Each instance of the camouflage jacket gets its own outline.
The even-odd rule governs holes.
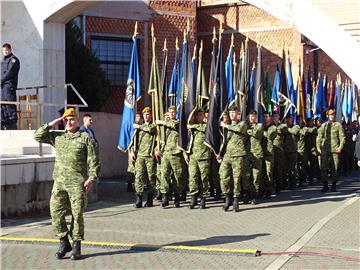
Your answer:
[[[96,153],[96,142],[90,137],[88,133],[78,131],[74,133],[62,132],[50,132],[51,127],[45,124],[35,131],[34,136],[35,140],[42,143],[47,143],[55,147],[56,154],[53,178],[56,181],[60,181],[68,183],[68,184],[82,182],[88,178],[93,181],[99,176],[100,168],[99,156]]]
[[[192,134],[191,153],[191,157],[192,157],[198,160],[209,160],[211,157],[211,151],[209,147],[208,147],[204,144],[205,138],[205,134],[206,124],[194,124],[196,125],[192,125],[191,132],[192,130]]]
[[[276,149],[282,151],[284,150],[284,137],[287,132],[287,127],[285,124],[279,123],[276,127],[276,136],[273,142],[274,149]]]
[[[164,148],[164,153],[165,153],[173,155],[182,153],[182,150],[178,148],[178,142],[179,134],[178,130],[179,126],[179,121],[177,120],[170,120],[165,123],[166,130],[165,128],[166,137],[165,140],[166,140]]]
[[[224,141],[225,143],[223,147],[222,152],[224,152],[224,158],[227,157],[233,157],[244,156],[248,153],[247,146],[247,138],[248,140],[247,131],[247,126],[246,122],[242,121],[238,123],[234,123],[224,128],[228,130]]]
[[[299,137],[297,145],[297,152],[301,154],[304,154],[306,149],[305,146],[306,141],[305,140],[309,128],[305,126],[304,127],[300,127]]]
[[[317,131],[317,127],[313,126],[315,127],[307,127],[305,139],[305,150],[307,153],[311,153],[316,154],[316,143]]]
[[[345,133],[343,128],[340,123],[336,122],[332,123],[328,121],[324,123],[323,123],[318,130],[318,134],[316,140],[316,144],[317,148],[321,150],[323,152],[332,152],[332,153],[336,152],[336,148],[340,147],[340,150],[342,150],[344,146],[345,142]]]
[[[285,134],[284,141],[284,149],[285,153],[296,153],[297,151],[298,143],[300,132],[300,126],[296,125],[293,126],[287,129],[287,133]]]
[[[140,126],[137,131],[138,133],[138,137],[136,151],[136,156],[146,157],[150,157],[153,155],[154,145],[155,144],[156,126],[152,123],[145,123],[141,125]]]
[[[251,124],[253,125],[249,125],[249,127],[247,131],[247,133],[250,137],[250,151],[253,155],[254,156],[258,158],[262,158],[263,156],[262,142],[262,138],[264,133],[264,129],[262,124]]]
[[[262,146],[264,154],[264,156],[272,156],[274,152],[274,149],[273,142],[277,135],[277,131],[275,126],[274,125],[270,125],[270,126],[265,127],[264,131],[264,135],[262,141]]]

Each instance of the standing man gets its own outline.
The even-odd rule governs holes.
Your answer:
[[[238,212],[239,210],[239,200],[241,192],[241,184],[245,192],[249,192],[250,186],[248,182],[241,183],[241,180],[246,178],[243,177],[245,166],[245,159],[248,152],[246,151],[247,133],[247,126],[246,121],[238,122],[238,109],[235,105],[229,108],[229,113],[231,124],[226,124],[223,120],[220,124],[227,132],[225,138],[224,146],[222,150],[223,158],[219,155],[216,159],[221,163],[219,173],[220,177],[221,189],[224,195],[226,196],[223,208],[224,211],[228,211],[231,201],[231,179],[233,179],[234,187],[233,211]]]
[[[18,83],[18,75],[20,68],[20,62],[18,58],[12,53],[12,49],[10,43],[4,43],[2,47],[4,58],[1,64],[1,101],[7,101],[16,102],[16,91]],[[15,104],[1,104],[1,129],[12,130],[17,130],[17,108]]]
[[[90,190],[95,180],[99,175],[100,168],[99,157],[97,154],[94,140],[85,132],[79,132],[78,128],[79,120],[74,109],[70,108],[64,112],[63,116],[43,125],[35,131],[34,138],[38,142],[50,144],[55,147],[56,153],[54,170],[53,174],[54,182],[50,202],[50,211],[52,220],[52,224],[56,237],[60,239],[60,246],[54,257],[58,259],[63,258],[67,252],[72,251],[71,259],[76,260],[81,259],[81,242],[84,238],[84,222],[83,215],[86,195]],[[63,120],[65,127],[65,132],[50,132],[51,128],[59,124]],[[66,225],[65,215],[68,210],[71,210],[72,219],[70,229]],[[73,240],[73,246],[71,247],[68,238],[69,234]]]
[[[93,122],[92,116],[89,114],[84,114],[83,119],[83,124],[79,129],[80,132],[87,132],[94,141],[97,142],[97,140],[94,132],[92,128]]]
[[[305,138],[305,148],[306,154],[308,157],[308,182],[310,185],[313,184],[314,179],[314,175],[318,181],[321,179],[320,172],[318,156],[319,154],[317,151],[316,146],[317,128],[313,119],[308,117],[307,122],[307,130]]]
[[[296,120],[297,124],[300,128],[299,138],[297,146],[297,151],[298,155],[297,162],[297,175],[299,182],[298,181],[298,186],[299,188],[303,187],[303,184],[307,179],[309,169],[308,166],[308,157],[305,146],[305,139],[307,135],[308,129],[305,125],[302,115],[297,115]]]
[[[249,112],[249,126],[247,132],[250,138],[250,164],[253,180],[253,185],[255,193],[253,194],[252,205],[257,203],[256,199],[260,198],[260,189],[262,176],[263,154],[262,143],[262,139],[264,134],[264,130],[263,125],[257,122],[258,116],[257,111],[253,110]]]
[[[336,184],[339,166],[339,156],[344,146],[345,142],[345,133],[343,128],[341,124],[335,121],[335,117],[334,110],[330,109],[327,114],[329,119],[328,121],[322,124],[318,131],[316,142],[317,151],[321,154],[321,160],[320,164],[321,172],[321,176],[323,183],[323,187],[322,191],[326,193],[329,189],[328,184],[328,171],[331,170],[331,180],[332,184],[331,189],[332,192],[336,192]]]
[[[179,122],[176,118],[176,106],[170,106],[168,110],[170,120],[166,121],[162,120],[157,120],[156,123],[158,125],[164,125],[166,128],[166,140],[163,154],[161,164],[161,185],[162,201],[161,206],[164,208],[169,205],[170,187],[172,181],[172,186],[174,193],[174,205],[176,208],[180,207],[180,195],[183,190],[183,181],[184,159],[182,150],[178,146],[178,140],[179,134],[178,130],[179,126]]]
[[[137,146],[133,145],[131,151],[132,160],[136,161],[135,162],[135,189],[136,197],[135,208],[142,208],[142,197],[144,189],[144,181],[148,180],[147,191],[147,200],[144,207],[153,207],[153,192],[155,187],[156,181],[156,163],[154,157],[154,151],[156,131],[156,126],[152,122],[152,112],[150,107],[145,107],[142,111],[143,114],[144,124],[141,125],[136,123],[133,124],[134,128],[139,132],[138,137]]]
[[[205,116],[205,112],[202,110],[198,110],[196,113],[196,124],[192,125],[188,125],[188,129],[190,129],[192,133],[193,138],[192,139],[190,155],[189,162],[189,185],[191,200],[189,207],[192,210],[197,203],[197,197],[201,197],[200,208],[205,210],[206,199],[209,195],[209,175],[210,171],[211,151],[209,147],[204,144],[205,137],[205,133],[206,125],[204,121]]]

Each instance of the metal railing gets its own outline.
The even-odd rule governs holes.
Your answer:
[[[67,90],[65,93],[65,98],[64,103],[56,103],[42,102],[41,99],[37,99],[37,102],[26,102],[26,105],[31,107],[32,106],[36,107],[36,110],[38,115],[36,120],[36,128],[40,127],[42,120],[42,112],[45,107],[51,107],[64,108],[65,110],[69,107],[74,107],[78,115],[79,112],[79,108],[84,108],[88,107],[88,104],[73,85],[72,83],[65,83],[63,87],[67,89],[69,86],[83,104],[71,104],[67,103]],[[36,95],[39,96],[39,89],[57,88],[63,86],[49,85],[45,85],[41,86],[25,87],[19,88],[15,91],[35,90],[35,96]],[[0,104],[11,104],[15,105],[19,107],[23,104],[20,100],[16,101],[1,101],[0,99]],[[43,155],[42,147],[42,143],[39,143],[39,156]],[[24,96],[30,95],[34,95],[34,94],[28,94]]]

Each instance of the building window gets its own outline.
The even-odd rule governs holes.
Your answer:
[[[91,49],[101,63],[101,68],[105,71],[107,78],[111,83],[112,86],[125,86],[127,82],[128,71],[130,65],[132,46],[132,39],[118,39],[99,37],[91,37]]]

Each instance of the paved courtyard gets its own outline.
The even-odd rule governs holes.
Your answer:
[[[82,248],[83,260],[71,261],[68,256],[62,260],[56,260],[54,256],[58,245],[52,234],[50,218],[46,215],[40,215],[24,218],[2,219],[1,224],[1,269],[360,269],[360,171],[349,176],[340,178],[338,192],[321,194],[319,184],[292,191],[285,191],[268,201],[264,201],[257,205],[240,205],[240,213],[221,211],[222,203],[210,201],[207,209],[188,210],[186,201],[179,210],[172,207],[163,210],[156,201],[156,207],[137,209],[133,207],[133,195],[125,191],[125,182],[103,182],[99,185],[100,201],[89,205],[85,215],[85,229],[86,233]]]

